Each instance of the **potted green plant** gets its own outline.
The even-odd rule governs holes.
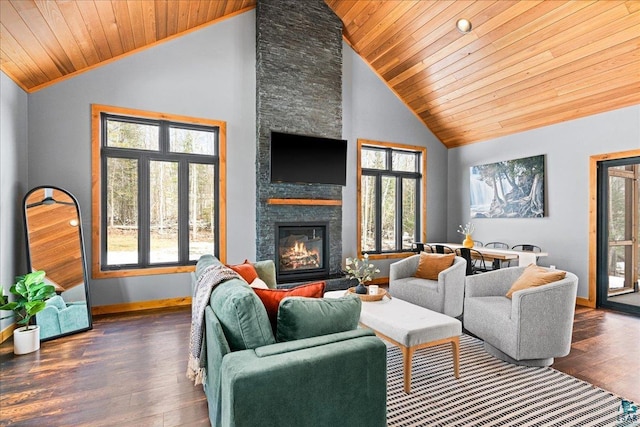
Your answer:
[[[357,280],[358,284],[355,288],[355,292],[359,294],[367,294],[367,287],[363,284],[374,279],[375,274],[381,271],[369,262],[368,254],[365,253],[362,259],[350,257],[346,259],[346,265],[345,270],[347,277]]]
[[[8,302],[8,296],[4,295],[4,288],[2,288],[2,294],[0,302],[0,310],[4,310],[13,311],[17,319],[16,323],[22,326],[15,329],[13,334],[14,338],[14,354],[25,354],[38,350],[40,346],[39,326],[35,325],[30,325],[31,320],[34,315],[44,309],[46,305],[45,301],[56,294],[54,286],[44,283],[45,271],[35,271],[22,276],[16,277],[16,282],[10,289],[10,293],[15,295],[14,301]],[[10,315],[3,318],[11,317]]]

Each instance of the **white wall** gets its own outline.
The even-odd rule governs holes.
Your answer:
[[[451,241],[461,241],[464,237],[456,233],[458,225],[469,221],[469,166],[477,165],[541,154],[545,154],[546,217],[538,219],[473,219],[476,229],[473,237],[484,242],[495,240],[503,241],[512,245],[519,243],[534,243],[549,252],[549,257],[540,259],[541,265],[552,265],[574,272],[579,278],[578,296],[588,297],[589,177],[590,156],[599,154],[624,151],[640,148],[640,105],[629,107],[558,124],[513,135],[449,150],[447,238]]]
[[[343,193],[343,257],[351,257],[356,255],[357,241],[356,242],[357,189],[356,185],[357,139],[365,139],[427,147],[427,241],[443,241],[446,237],[446,230],[443,226],[447,220],[447,179],[447,149],[406,106],[353,50],[346,43],[343,47],[343,138],[349,140],[347,185]],[[388,265],[394,260],[376,262],[381,270],[378,277],[388,277]]]
[[[91,104],[100,104],[227,121],[227,262],[242,262],[255,253],[255,13],[251,11],[172,40],[53,85],[29,95],[29,187],[46,184],[65,188],[78,198],[82,210],[88,262],[91,260]],[[96,306],[136,301],[156,300],[190,295],[189,277],[186,273],[129,278],[90,280],[91,303]]]
[[[8,77],[0,71],[0,224],[0,284],[4,289],[4,294],[8,296],[10,287],[15,281],[15,276],[27,273],[25,257],[22,199],[27,189],[27,94]],[[11,319],[0,320],[0,330],[4,329],[12,323]],[[8,316],[11,312],[1,311],[0,317]]]

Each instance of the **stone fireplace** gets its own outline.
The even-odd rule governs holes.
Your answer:
[[[295,223],[276,223],[275,246],[276,260],[277,282],[285,282],[298,281],[328,277],[329,273],[328,265],[329,251],[327,229],[328,223],[314,223],[299,222]]]
[[[256,7],[256,118],[257,127],[256,174],[256,260],[273,259],[278,266],[280,257],[279,224],[299,223],[325,224],[321,268],[307,266],[293,269],[298,271],[291,277],[292,269],[286,267],[279,273],[279,281],[291,281],[322,278],[340,274],[342,267],[342,187],[337,185],[272,183],[270,179],[270,135],[272,131],[342,139],[342,22],[322,0],[258,0]],[[312,232],[300,232],[310,240],[315,240]]]

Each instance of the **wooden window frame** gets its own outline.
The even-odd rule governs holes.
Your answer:
[[[91,205],[92,211],[92,260],[91,264],[92,278],[109,278],[190,272],[195,270],[195,265],[166,266],[115,270],[103,269],[101,261],[102,245],[102,163],[101,158],[102,136],[102,114],[166,121],[183,124],[215,127],[219,128],[218,141],[218,207],[217,211],[218,219],[218,228],[217,232],[219,251],[216,255],[222,263],[226,262],[226,122],[217,120],[199,118],[103,105],[92,104],[92,201]]]
[[[426,209],[427,181],[426,177],[427,173],[427,151],[425,147],[363,139],[357,139],[357,210],[357,254],[363,254],[362,241],[362,212],[361,207],[362,187],[362,150],[363,146],[377,148],[402,150],[420,153],[421,181],[420,190],[420,199],[418,208],[420,213],[420,241],[426,241],[427,230],[426,228],[427,220]],[[415,254],[409,251],[395,251],[397,252],[369,253],[369,259],[373,260],[378,259],[384,259],[403,258]]]

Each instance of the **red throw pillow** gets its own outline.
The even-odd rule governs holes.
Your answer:
[[[228,265],[228,267],[235,271],[248,283],[252,283],[258,276],[257,272],[254,266],[246,259],[243,264],[233,265]]]
[[[258,295],[265,307],[273,329],[275,330],[279,305],[282,299],[289,296],[297,296],[317,298],[322,298],[324,294],[325,282],[317,282],[308,284],[301,285],[291,289],[267,289],[253,288],[254,292]]]

